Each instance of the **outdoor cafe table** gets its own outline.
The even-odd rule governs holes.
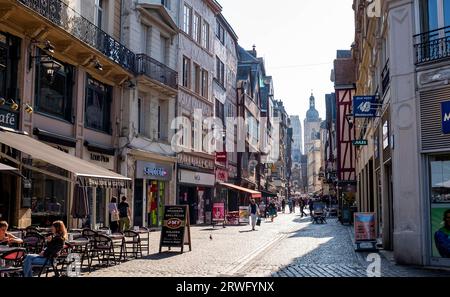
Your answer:
[[[11,251],[18,249],[17,247],[1,246],[0,247],[0,256]]]

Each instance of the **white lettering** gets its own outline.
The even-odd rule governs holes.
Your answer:
[[[450,121],[450,113],[445,113],[444,116],[444,122]]]

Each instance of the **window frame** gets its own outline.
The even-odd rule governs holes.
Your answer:
[[[207,70],[203,69],[201,71],[201,96],[209,100],[209,74]]]
[[[202,20],[201,15],[196,12],[194,12],[192,19],[192,36],[196,43],[200,44],[202,43]],[[197,23],[196,21],[197,19]]]
[[[183,33],[184,31],[187,35],[192,36],[192,30],[193,12],[193,8],[185,3],[184,2],[183,15]]]
[[[182,86],[186,88],[191,89],[191,59],[190,59],[185,56],[183,56],[182,69]]]
[[[112,117],[113,95],[113,87],[102,82],[97,80],[88,74],[86,77],[85,95],[84,106],[84,128],[111,135],[112,135]],[[103,116],[104,116],[102,125],[106,126],[102,128],[93,127],[88,125],[88,119],[87,121],[88,114],[87,109],[88,107],[87,102],[90,90],[101,93],[103,96],[104,100],[103,104],[105,104],[108,106],[102,111],[104,112]],[[94,82],[100,86],[93,86],[90,81]],[[101,86],[103,86],[105,90],[100,90]],[[109,118],[107,121],[107,116]]]
[[[209,23],[203,20],[202,23],[202,39],[201,46],[207,50],[209,51],[210,49],[210,27]]]

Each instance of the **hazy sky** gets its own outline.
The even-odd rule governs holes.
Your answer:
[[[353,0],[223,0],[218,0],[223,7],[223,14],[236,32],[239,38],[239,44],[249,51],[255,43],[258,55],[265,58],[267,74],[274,77],[275,98],[283,100],[290,115],[300,115],[302,122],[309,107],[309,99],[312,89],[316,98],[316,105],[321,117],[325,118],[325,94],[333,92],[333,84],[330,80],[332,65],[337,49],[350,49],[354,35],[354,17],[352,7]]]

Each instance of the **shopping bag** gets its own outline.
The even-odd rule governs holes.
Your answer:
[[[259,216],[257,219],[256,225],[259,226],[261,225],[261,219]]]

